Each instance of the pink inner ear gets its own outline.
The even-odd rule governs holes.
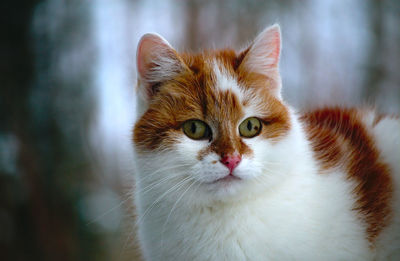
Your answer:
[[[137,69],[140,76],[143,77],[146,75],[154,58],[158,55],[166,53],[172,49],[168,43],[163,39],[159,36],[155,34],[145,34],[141,39],[138,46],[137,53]]]
[[[151,37],[152,36],[145,35],[141,40],[138,47],[137,52],[137,69],[139,73],[142,77],[146,75],[146,73],[149,69],[148,66],[152,59],[151,51],[153,46],[158,43],[156,43]]]
[[[263,65],[264,68],[267,69],[273,68],[278,66],[280,55],[281,42],[280,39],[280,32],[278,27],[272,27],[263,32],[260,36],[259,42],[257,38],[254,48],[254,52],[262,54],[265,59]]]
[[[272,47],[274,47],[270,55],[270,56],[274,61],[271,65],[270,67],[276,66],[277,65],[279,61],[280,51],[280,35],[279,31],[275,31],[273,35],[273,39],[271,42]]]
[[[258,35],[246,53],[239,68],[239,70],[244,72],[245,75],[247,72],[255,73],[266,76],[269,80],[265,85],[277,99],[281,99],[280,91],[281,87],[281,78],[279,72],[279,65],[281,46],[281,38],[280,29],[277,24],[266,29]]]
[[[143,51],[144,47],[143,40],[138,47],[137,52],[137,69],[139,74],[142,75],[144,74],[145,68],[144,62],[143,59]]]
[[[243,66],[250,70],[263,74],[270,77],[276,75],[271,75],[271,69],[277,69],[279,63],[280,55],[281,44],[280,37],[280,31],[279,26],[275,25],[264,30],[255,40],[253,44],[248,52],[245,57]]]

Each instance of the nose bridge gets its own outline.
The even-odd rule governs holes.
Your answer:
[[[236,153],[241,154],[244,152],[245,147],[242,143],[237,131],[236,130],[237,126],[236,125],[238,121],[243,115],[239,100],[234,92],[227,90],[221,92],[217,92],[214,98],[210,104],[217,105],[212,107],[214,108],[209,111],[213,120],[215,129],[214,130],[216,135],[215,135],[213,143],[211,145],[212,150],[216,153],[222,158],[227,155],[232,155]]]
[[[216,153],[222,157],[226,156],[227,155],[231,155],[239,151],[239,145],[237,140],[238,138],[236,133],[235,132],[231,122],[227,121],[225,123],[221,124],[219,124],[218,129],[218,133],[213,143],[212,144],[212,148],[215,152]]]

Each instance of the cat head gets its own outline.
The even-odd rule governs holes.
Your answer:
[[[160,191],[176,188],[177,194],[195,195],[197,199],[223,199],[246,194],[246,190],[256,191],[256,187],[272,186],[280,174],[274,173],[282,157],[288,157],[286,139],[291,128],[290,111],[281,98],[281,78],[279,72],[279,63],[281,47],[281,37],[279,25],[274,25],[264,30],[247,49],[238,52],[228,49],[207,51],[197,54],[178,53],[167,41],[157,34],[146,34],[140,40],[137,51],[138,86],[139,106],[140,116],[134,128],[133,138],[138,166],[138,182],[150,185],[159,181]]]

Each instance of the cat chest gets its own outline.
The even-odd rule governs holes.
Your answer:
[[[265,213],[254,213],[247,210],[245,211],[230,211],[226,213],[208,213],[205,215],[198,214],[185,218],[186,223],[175,224],[173,229],[170,229],[168,233],[170,237],[167,241],[170,245],[167,249],[172,250],[173,254],[177,254],[173,249],[182,249],[178,254],[179,258],[199,260],[272,260],[277,257],[288,258],[295,252],[306,252],[305,249],[314,248],[313,243],[305,237],[304,226],[300,226],[298,222],[279,220],[278,216],[274,217]]]
[[[168,227],[163,247],[165,256],[171,256],[170,260],[285,260],[292,260],[296,257],[302,257],[302,260],[338,260],[331,257],[338,257],[338,250],[342,254],[344,259],[339,260],[366,260],[364,242],[357,240],[353,234],[355,227],[335,227],[333,222],[329,219],[323,220],[320,216],[288,208],[288,206],[276,206],[261,210],[252,208],[234,209],[228,211],[214,212],[192,212],[187,215],[183,215]],[[361,255],[365,259],[358,259]]]

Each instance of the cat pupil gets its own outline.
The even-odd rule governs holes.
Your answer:
[[[251,121],[248,121],[247,126],[247,128],[250,132],[252,128],[252,125]]]
[[[197,130],[196,124],[193,122],[191,125],[191,131],[192,133],[196,133],[196,128]]]

